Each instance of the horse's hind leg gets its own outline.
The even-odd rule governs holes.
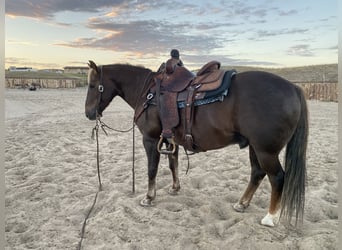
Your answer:
[[[233,207],[236,211],[240,212],[244,212],[244,210],[248,207],[253,196],[266,174],[265,172],[260,166],[254,150],[251,145],[250,147],[249,145],[249,155],[251,166],[251,174],[248,186],[244,193],[238,202]]]
[[[143,206],[153,206],[152,201],[155,199],[156,195],[156,177],[158,170],[158,166],[160,159],[160,155],[158,151],[157,152],[157,147],[158,139],[156,139],[144,137],[143,140],[143,144],[147,155],[148,165],[148,191],[145,197],[140,203]]]
[[[280,204],[282,193],[284,182],[284,172],[282,168],[278,158],[278,154],[260,153],[256,155],[258,155],[258,159],[261,165],[262,169],[264,169],[268,177],[271,184],[271,196],[269,210],[266,216],[261,220],[261,224],[264,225],[273,227],[279,221],[280,211]]]
[[[170,154],[168,155],[169,161],[169,167],[171,171],[173,180],[173,182],[172,186],[169,190],[169,194],[174,195],[178,194],[178,192],[180,189],[180,183],[178,173],[178,157],[179,147],[177,144],[176,149],[174,154]]]

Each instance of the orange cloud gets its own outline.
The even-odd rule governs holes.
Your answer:
[[[112,9],[112,11],[107,13],[107,14],[104,15],[107,17],[115,17],[119,15],[118,11],[116,9]]]

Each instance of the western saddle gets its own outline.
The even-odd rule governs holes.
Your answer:
[[[171,58],[159,68],[158,73],[154,78],[155,85],[150,88],[147,96],[147,100],[144,104],[144,110],[150,104],[157,104],[162,125],[162,131],[158,145],[158,151],[163,154],[173,154],[176,148],[174,138],[173,129],[179,125],[179,115],[178,111],[179,107],[185,108],[185,128],[184,149],[196,152],[201,151],[195,144],[191,132],[193,116],[193,106],[195,106],[197,101],[205,100],[209,96],[215,96],[214,101],[218,100],[223,100],[223,91],[226,95],[229,86],[231,77],[236,73],[235,70],[231,71],[225,71],[220,68],[220,62],[216,61],[211,61],[206,64],[198,71],[196,75],[184,67],[179,65],[177,59]],[[207,103],[214,102],[212,101],[202,101],[200,105]],[[163,149],[163,142],[166,142],[167,148]]]

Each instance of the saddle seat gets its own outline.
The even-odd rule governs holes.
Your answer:
[[[191,85],[200,86],[196,88],[198,88],[198,92],[210,91],[216,89],[221,85],[222,81],[225,71],[220,69],[221,64],[217,61],[211,61],[204,65],[198,72],[194,80]]]

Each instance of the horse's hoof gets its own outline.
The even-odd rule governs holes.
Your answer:
[[[233,209],[238,212],[243,213],[244,212],[246,207],[243,205],[239,203],[237,203],[233,205]]]
[[[176,189],[172,187],[170,189],[169,187],[168,193],[171,195],[178,195],[179,189]]]
[[[144,207],[150,207],[154,206],[154,205],[151,199],[150,199],[146,197],[140,201],[140,205]]]
[[[273,215],[269,213],[267,213],[267,215],[261,220],[261,224],[265,226],[272,227],[276,226],[275,225],[276,222],[276,225],[279,221],[279,214],[277,213],[274,215]]]

